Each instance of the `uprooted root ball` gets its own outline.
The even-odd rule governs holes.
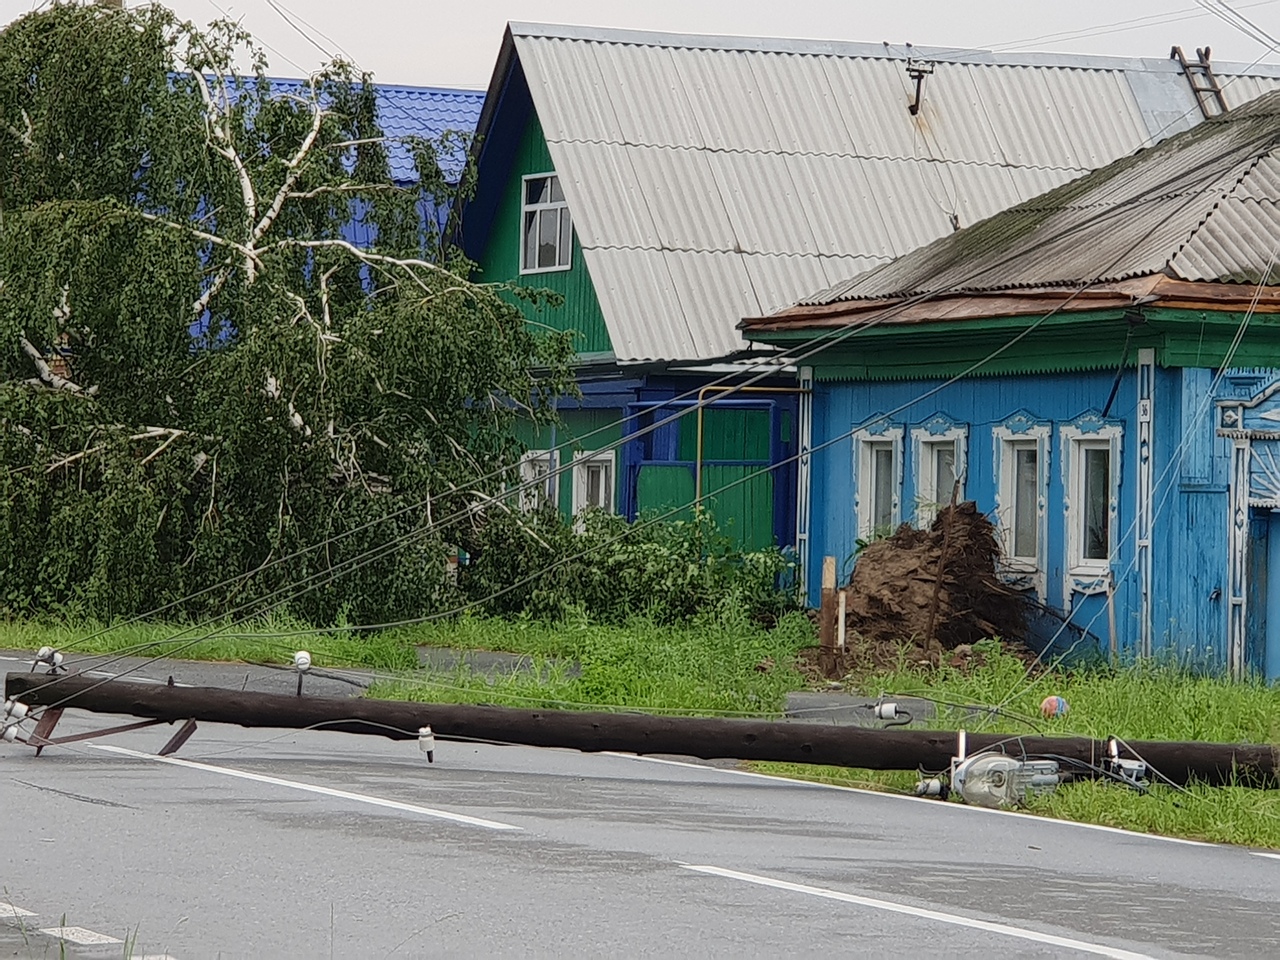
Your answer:
[[[928,644],[932,636],[945,650],[990,637],[1021,639],[1026,631],[1021,595],[1002,581],[997,569],[1001,551],[996,529],[971,501],[942,509],[928,531],[904,524],[890,537],[872,542],[859,552],[849,584],[847,614],[848,631],[874,641],[899,641],[912,637]]]

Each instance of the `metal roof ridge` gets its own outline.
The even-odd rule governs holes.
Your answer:
[[[398,92],[455,95],[483,98],[485,94],[485,89],[408,84],[384,82],[371,78],[369,82],[377,92],[392,91]],[[265,78],[270,84],[308,84],[311,78],[269,74]],[[246,75],[241,78],[247,82],[254,82],[256,77]],[[355,86],[362,85],[362,81],[356,81]]]
[[[815,251],[775,251],[681,246],[658,244],[606,244],[600,243],[580,244],[583,250],[600,251],[642,251],[646,252],[719,256],[767,257],[778,259],[848,259],[852,258],[865,259],[878,259],[890,263],[892,258],[887,258],[877,254],[863,253],[830,253]]]
[[[1181,67],[1173,59],[1160,57],[1130,57],[1050,52],[1016,52],[1004,53],[978,48],[950,48],[847,40],[691,34],[622,28],[512,21],[507,25],[514,39],[539,39],[568,40],[658,47],[897,60],[923,59],[950,63],[1001,66],[1031,66],[1073,69],[1181,73]],[[1220,61],[1213,64],[1218,75],[1234,74],[1280,76],[1280,63],[1268,64]]]
[[[731,147],[673,143],[647,143],[604,137],[546,137],[547,142],[559,144],[620,147],[626,149],[647,149],[705,153],[734,156],[812,157],[862,161],[882,161],[964,166],[1071,173],[1082,177],[1096,168],[983,160],[953,157],[913,156],[824,150]]]

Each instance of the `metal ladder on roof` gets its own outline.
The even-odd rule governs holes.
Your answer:
[[[1225,96],[1211,65],[1211,51],[1210,47],[1196,48],[1196,61],[1189,61],[1180,46],[1173,46],[1170,57],[1178,61],[1182,71],[1187,78],[1203,117],[1207,119],[1224,114],[1230,109],[1226,101]]]

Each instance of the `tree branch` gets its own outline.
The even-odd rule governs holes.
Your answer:
[[[192,236],[216,245],[232,249],[242,254],[246,259],[246,264],[251,262],[258,267],[262,266],[258,251],[251,246],[243,244],[200,230],[189,224],[172,221],[144,211],[132,211],[142,218],[177,231],[185,232]],[[256,268],[252,275],[256,277]]]
[[[321,109],[318,102],[313,100],[313,117],[311,127],[293,157],[286,163],[287,175],[267,211],[251,232],[249,243],[254,244],[268,231],[282,209],[301,173],[301,164],[311,150],[319,134],[327,112]],[[313,98],[315,93],[313,85]]]
[[[54,372],[44,357],[40,352],[23,333],[19,337],[19,342],[22,349],[31,359],[38,373],[42,383],[55,390],[63,390],[76,394],[81,394],[87,396],[94,396],[97,392],[96,386],[86,389],[67,378],[61,376]]]
[[[22,108],[21,112],[24,123],[24,130],[20,130],[9,124],[6,128],[29,150],[33,146],[34,134],[34,129],[32,121],[26,110]]]
[[[334,185],[324,185],[308,191],[296,191],[288,193],[288,199],[310,199],[326,194],[379,191],[398,191],[402,189],[393,184],[369,184],[347,183]]]
[[[205,107],[208,140],[213,149],[231,163],[238,180],[245,209],[245,237],[252,238],[257,218],[257,198],[249,172],[235,147],[234,140],[229,127],[229,106],[220,112],[214,101],[207,81],[202,70],[195,69],[191,72],[197,82]],[[252,283],[256,276],[257,268],[260,264],[255,257],[246,252],[245,267],[248,282]],[[222,80],[224,102],[228,100],[225,91],[225,80]]]
[[[313,249],[326,248],[342,249],[363,262],[371,264],[385,264],[405,270],[416,283],[428,293],[436,293],[415,273],[414,268],[440,274],[455,282],[459,279],[455,274],[440,265],[416,258],[398,258],[363,250],[346,240],[333,239],[304,240],[293,238],[287,238],[261,248],[261,251],[289,246],[294,246]]]
[[[221,270],[210,285],[192,305],[192,311],[195,318],[199,320],[213,299],[225,284],[228,277],[227,270]]]

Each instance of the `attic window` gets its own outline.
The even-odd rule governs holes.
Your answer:
[[[572,244],[572,228],[569,210],[556,174],[542,174],[523,177],[521,274],[569,270]]]

